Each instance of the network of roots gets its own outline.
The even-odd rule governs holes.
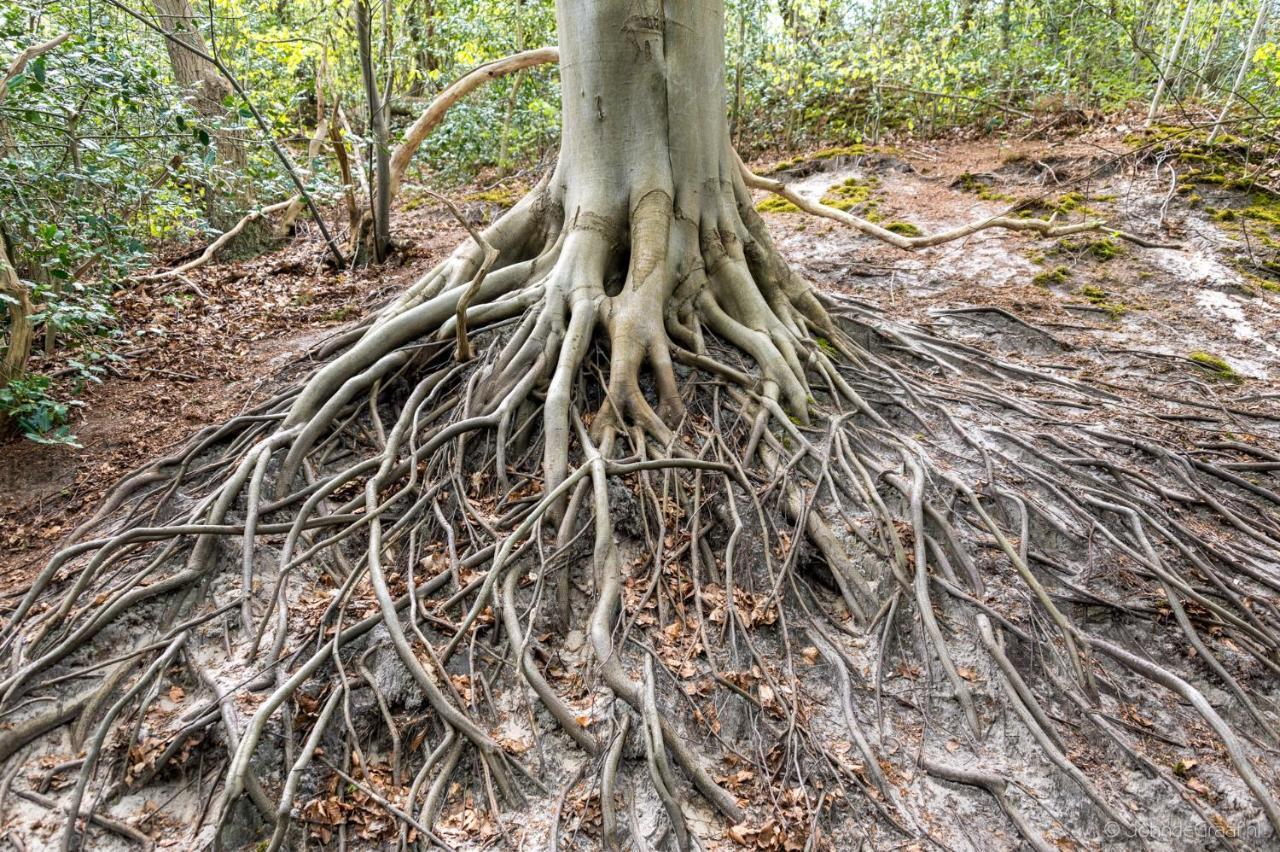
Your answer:
[[[614,400],[617,341],[599,329],[574,344],[570,305],[528,361],[509,369],[552,298],[498,269],[469,307],[471,360],[456,359],[454,308],[473,278],[469,270],[403,300],[435,326],[387,334],[384,320],[322,351],[329,379],[299,383],[127,479],[10,611],[3,632],[3,785],[40,799],[57,789],[66,845],[137,830],[107,816],[114,804],[143,790],[194,838],[293,846],[306,840],[457,847],[539,834],[567,847],[687,848],[709,832],[774,849],[888,847],[930,837],[916,778],[971,791],[1037,849],[1056,831],[1085,841],[1110,823],[1137,839],[1143,822],[1114,766],[1146,774],[1203,825],[1280,825],[1275,801],[1280,567],[1280,457],[1216,427],[1275,440],[1277,416],[1245,401],[1227,411],[1195,398],[1134,401],[1104,384],[1027,369],[952,340],[885,319],[871,306],[831,297],[826,327],[788,318],[807,406],[801,412],[748,352],[686,312],[687,347],[669,340],[680,401],[659,419],[633,416]],[[1231,801],[1195,795],[1148,717],[1151,706],[1169,708],[1167,740],[1198,744],[1193,760],[1213,767]],[[1076,793],[1072,813],[1049,813],[1018,782],[1007,728],[1020,727],[1022,756]],[[644,367],[636,391],[658,409],[661,393]],[[525,281],[537,281],[538,260],[523,260]]]

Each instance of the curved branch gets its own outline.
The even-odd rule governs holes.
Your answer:
[[[141,281],[159,281],[178,277],[206,264],[251,222],[291,206],[301,196],[293,196],[287,200],[266,206],[249,212],[234,225],[207,246],[205,250],[196,258],[175,268],[141,277]]]
[[[1088,220],[1067,225],[1055,225],[1052,220],[1012,217],[1001,215],[982,219],[941,232],[916,236],[907,236],[896,233],[867,220],[818,202],[808,200],[780,181],[755,174],[738,158],[744,182],[750,187],[771,192],[786,200],[802,210],[813,215],[834,220],[903,250],[910,251],[934,246],[964,238],[980,231],[992,228],[1020,231],[1031,231],[1053,238],[1100,230],[1107,224],[1100,220]],[[1156,243],[1144,237],[1121,230],[1107,229],[1120,238],[1148,248],[1181,248],[1179,244]]]
[[[559,48],[552,46],[517,53],[481,66],[458,79],[433,99],[424,112],[405,133],[404,138],[392,154],[390,173],[391,180],[390,194],[393,199],[398,192],[409,164],[421,145],[443,119],[450,108],[462,98],[484,83],[535,66],[559,61]]]

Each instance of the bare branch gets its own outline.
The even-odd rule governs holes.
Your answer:
[[[484,83],[538,65],[559,61],[559,48],[552,46],[517,53],[479,67],[460,78],[433,99],[424,112],[405,133],[404,138],[393,154],[391,160],[391,198],[397,194],[402,183],[409,164],[420,146],[444,118],[450,108],[462,98]]]
[[[907,236],[896,233],[867,220],[818,202],[808,200],[780,181],[755,174],[738,158],[743,177],[748,186],[769,191],[783,198],[802,210],[813,215],[834,220],[903,250],[912,251],[951,242],[990,228],[1034,232],[1052,238],[1106,229],[1106,222],[1094,219],[1065,225],[1057,225],[1051,220],[1012,217],[1001,215],[979,220],[938,233]],[[1145,247],[1179,248],[1179,244],[1164,244],[1121,230],[1107,229],[1120,238]]]

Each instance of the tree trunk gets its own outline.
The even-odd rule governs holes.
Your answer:
[[[520,88],[524,77],[523,72],[517,72],[512,81],[506,104],[499,142],[499,151],[497,165],[499,178],[505,178],[510,168],[509,155],[511,131]],[[523,0],[516,0],[514,11],[515,19],[515,48],[517,53],[524,51]]]
[[[661,414],[668,423],[680,413],[679,396],[670,369],[664,319],[697,332],[688,300],[705,300],[710,314],[719,319],[723,308],[732,329],[768,335],[792,322],[782,288],[789,281],[751,204],[730,139],[726,110],[723,4],[720,0],[675,4],[651,0],[559,0],[558,21],[562,45],[563,141],[553,189],[562,193],[566,246],[589,258],[602,302],[599,314],[612,342],[611,404],[629,409],[618,414],[645,419],[649,413],[639,392],[638,373],[645,361],[654,368]],[[776,348],[760,341],[754,356],[780,385],[790,407],[803,417],[806,393],[795,377],[794,353],[786,339]],[[678,284],[695,292],[677,304]]]
[[[1213,143],[1220,132],[1222,125],[1235,101],[1248,73],[1257,41],[1267,17],[1270,0],[1259,0],[1258,12],[1246,43],[1238,72],[1231,89],[1219,115],[1207,139],[1208,143]]]
[[[9,256],[9,248],[6,235],[0,230],[0,291],[8,325],[3,358],[0,362],[0,389],[11,381],[23,376],[31,349],[33,333],[30,317],[33,311],[29,292],[19,279]],[[0,435],[8,428],[4,415],[0,413]]]
[[[425,0],[421,4],[421,8],[416,4],[409,9],[406,14],[407,26],[413,46],[414,67],[417,72],[407,94],[414,97],[421,97],[427,95],[431,88],[430,74],[439,66],[432,49],[434,38],[434,10],[432,0]]]
[[[1178,64],[1188,28],[1195,6],[1195,0],[1188,0],[1175,41],[1160,70],[1159,76],[1146,121],[1147,126],[1153,121],[1159,110],[1166,87],[1170,78],[1178,68]]]
[[[390,170],[389,132],[387,122],[387,99],[379,94],[372,55],[370,10],[366,0],[356,0],[354,10],[362,76],[366,95],[373,149],[374,168],[370,203],[372,252],[375,262],[382,263],[386,258],[391,246],[389,221],[392,192]]]
[[[32,343],[33,332],[30,317],[34,311],[29,292],[18,278],[7,235],[0,226],[0,296],[4,296],[3,307],[8,319],[8,328],[3,359],[0,363],[0,388],[24,374]],[[6,100],[10,82],[23,71],[31,60],[58,47],[70,37],[70,33],[64,33],[43,43],[30,46],[14,57],[0,82],[0,105]],[[7,156],[13,145],[3,113],[0,113],[0,157]],[[0,435],[7,429],[4,415],[0,414]],[[70,144],[75,145],[74,130],[68,130]],[[47,336],[46,340],[51,348],[51,338]]]
[[[219,199],[211,189],[206,196],[207,211],[211,224],[219,228],[225,228],[239,220],[241,212],[251,204],[253,198],[242,176],[248,161],[243,133],[220,126],[230,122],[233,117],[225,104],[234,91],[231,84],[211,62],[181,45],[186,44],[208,55],[209,50],[189,0],[153,0],[161,26],[174,37],[165,41],[174,77],[178,84],[192,93],[196,112],[216,125],[211,131],[220,161],[233,188],[230,199]]]

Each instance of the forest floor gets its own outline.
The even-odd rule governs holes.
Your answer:
[[[1169,163],[1127,157],[1126,128],[1107,127],[1052,141],[915,143],[859,155],[797,157],[779,175],[808,197],[835,199],[854,212],[902,229],[908,223],[930,232],[1004,212],[1017,202],[1034,198],[1036,211],[1076,219],[1088,215],[1183,248],[1151,250],[1108,238],[1103,232],[1056,240],[998,230],[911,254],[864,237],[839,224],[795,212],[768,212],[765,216],[783,254],[820,287],[848,293],[891,316],[1039,366],[1067,364],[1104,382],[1154,382],[1179,395],[1199,395],[1211,403],[1222,389],[1280,399],[1280,284],[1244,272],[1274,238],[1267,223],[1209,212],[1248,207],[1249,194],[1210,186],[1177,192]],[[211,264],[183,281],[134,286],[115,296],[122,340],[100,384],[90,384],[79,397],[84,403],[72,427],[83,448],[11,440],[0,446],[0,597],[20,588],[61,537],[89,514],[112,483],[134,467],[180,444],[200,427],[222,421],[272,390],[272,376],[323,339],[350,324],[442,258],[466,236],[449,213],[406,190],[394,224],[402,254],[389,269],[337,273],[323,267],[319,242],[305,234],[273,253],[248,261]],[[470,202],[466,211],[480,221],[498,211],[491,202]],[[35,369],[56,373],[57,357]],[[758,172],[780,165],[761,161]]]
[[[870,240],[838,224],[783,210],[761,197],[767,222],[782,253],[817,285],[869,304],[888,321],[906,323],[1047,373],[1117,388],[1158,418],[1185,419],[1198,407],[1222,422],[1223,440],[1266,444],[1267,439],[1231,425],[1233,405],[1280,409],[1280,283],[1250,272],[1274,247],[1279,223],[1246,213],[1258,204],[1248,192],[1188,180],[1190,167],[1175,160],[1128,157],[1127,129],[1111,127],[1052,141],[915,143],[891,149],[817,152],[785,163],[757,162],[757,171],[773,171],[807,197],[824,198],[897,230],[937,230],[1002,213],[1022,201],[1036,213],[1074,220],[1087,216],[1180,248],[1143,248],[1096,231],[1058,240],[994,229],[913,255]],[[14,441],[0,447],[0,596],[20,592],[63,535],[89,514],[112,483],[137,465],[175,448],[200,427],[220,422],[270,393],[276,377],[318,343],[361,317],[437,261],[466,236],[448,214],[407,191],[394,225],[404,254],[390,269],[339,274],[323,268],[320,242],[305,234],[277,252],[249,261],[215,264],[174,285],[139,285],[116,296],[121,330],[128,341],[102,383],[88,387],[75,429],[83,449]],[[894,782],[930,833],[964,849],[965,820],[996,820],[999,815],[941,788],[912,783],[913,764],[905,756],[918,729],[891,718],[892,732],[903,737],[902,754],[885,753]],[[1131,705],[1133,724],[1169,734],[1170,761],[1193,747],[1201,767],[1194,783],[1223,792],[1231,815],[1248,800],[1192,736],[1200,732],[1153,702]],[[1048,815],[1070,813],[1072,800],[1028,759],[1025,771]],[[814,723],[838,739],[829,685],[810,678],[805,691],[823,708]],[[886,694],[907,708],[918,672],[905,666],[886,675]],[[1173,821],[1179,802],[1163,790],[1145,788],[1135,796]],[[1063,845],[1088,829],[1052,820],[1051,830]],[[1081,752],[1079,760],[1089,773],[1104,773],[1099,753]],[[465,209],[480,220],[498,212],[492,203],[474,201]],[[847,652],[869,672],[871,647]],[[1019,755],[1023,747],[1012,737],[1000,745]],[[1117,773],[1115,784],[1140,783]]]

